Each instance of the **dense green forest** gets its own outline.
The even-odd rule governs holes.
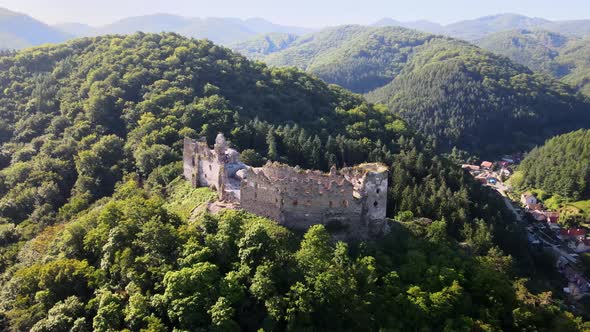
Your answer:
[[[264,61],[277,66],[297,66],[331,83],[335,83],[356,92],[367,93],[368,101],[385,103],[392,112],[400,116],[424,135],[434,140],[438,149],[449,151],[453,146],[484,156],[531,149],[551,136],[590,126],[590,102],[572,87],[557,80],[534,73],[525,67],[464,42],[448,38],[395,27],[373,28],[358,26],[344,26],[325,30],[299,38],[284,50],[267,56]]]
[[[513,260],[491,246],[483,224],[479,222],[467,237],[469,247],[488,254],[472,256],[445,232],[446,222],[394,224],[394,232],[377,242],[364,244],[334,243],[323,226],[312,227],[302,238],[271,221],[240,212],[228,211],[216,216],[200,215],[190,222],[180,215],[196,206],[207,190],[194,190],[184,181],[174,181],[167,186],[164,194],[144,191],[136,180],[129,179],[118,187],[112,198],[103,199],[67,223],[48,228],[21,249],[21,261],[2,288],[0,295],[1,329],[11,331],[119,331],[174,331],[303,330],[372,330],[495,331],[499,330],[580,331],[586,327],[582,321],[561,310],[549,293],[534,295],[527,290],[523,280],[512,280]],[[193,205],[186,207],[186,199],[193,199]]]
[[[350,329],[518,330],[523,328],[571,331],[581,330],[583,324],[547,293],[532,295],[518,277],[535,275],[537,268],[532,264],[521,232],[499,198],[477,184],[452,161],[435,155],[427,141],[383,107],[366,103],[362,98],[291,68],[273,69],[208,42],[189,39],[173,34],[137,34],[129,36],[111,36],[82,39],[0,56],[0,154],[0,329],[12,331],[98,330],[191,331],[201,329],[231,330],[264,328],[270,330],[314,328],[323,330]],[[261,218],[231,211],[216,217],[204,214],[202,205],[213,196],[205,189],[194,190],[179,179],[182,138],[204,136],[210,141],[221,132],[254,163],[275,160],[308,168],[324,169],[376,160],[391,164],[388,215],[408,224],[393,224],[396,230],[382,242],[346,245],[333,243],[321,227],[313,228],[303,238]]]
[[[522,189],[532,188],[541,189],[552,195],[559,195],[564,198],[572,200],[590,199],[590,130],[580,130],[550,139],[543,145],[532,150],[523,161],[518,169],[522,177],[516,185]]]
[[[251,59],[262,59],[267,55],[283,50],[290,46],[298,37],[297,35],[286,33],[266,33],[230,46],[231,48],[237,52],[246,56]]]
[[[535,71],[545,73],[561,79],[565,82],[577,88],[586,95],[590,95],[590,39],[577,38],[546,31],[515,30],[494,34],[477,41],[478,45],[497,54],[503,55],[518,63],[525,65]]]

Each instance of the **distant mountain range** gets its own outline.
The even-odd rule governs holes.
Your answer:
[[[73,36],[53,27],[49,26],[26,15],[0,8],[0,49],[19,49],[46,43],[57,43],[62,42],[73,37]]]
[[[525,29],[536,29],[550,31],[567,35],[581,37],[590,35],[590,20],[551,21],[543,18],[533,18],[522,15],[514,14],[499,14],[497,15],[487,16],[475,19],[461,21],[447,25],[443,25],[433,22],[421,20],[420,21],[402,22],[387,18],[382,19],[372,24],[374,26],[398,26],[436,34],[441,34],[470,41],[477,40],[494,33],[510,30]]]
[[[484,155],[494,155],[503,151],[518,151],[527,150],[555,135],[590,125],[590,102],[572,87],[546,75],[536,73],[522,65],[461,40],[399,27],[374,27],[348,25],[326,29],[284,42],[284,46],[269,54],[257,53],[254,57],[274,66],[295,66],[315,75],[327,82],[339,85],[354,92],[365,94],[366,100],[387,105],[388,109],[401,117],[423,134],[433,139],[439,148],[446,150],[455,147]],[[242,43],[233,47],[244,55],[257,48],[268,53],[268,39],[260,37],[250,43]]]
[[[299,35],[311,32],[313,29],[275,24],[260,18],[241,19],[235,18],[191,18],[167,14],[158,14],[126,18],[104,26],[94,27],[80,23],[66,23],[49,26],[27,15],[0,8],[0,49],[19,49],[49,43],[58,43],[77,37],[84,37],[111,34],[130,34],[138,31],[147,32],[175,32],[188,37],[203,39],[209,39],[220,44],[227,45],[240,42],[262,34],[273,33],[283,33],[295,35]]]
[[[512,30],[496,33],[488,36],[477,41],[476,44],[481,47],[500,55],[506,56],[518,63],[525,65],[535,71],[545,73],[561,79],[577,88],[586,95],[590,96],[590,38],[579,38],[548,31],[536,30]]]
[[[19,49],[49,43],[56,43],[77,37],[96,36],[110,34],[129,34],[139,31],[146,32],[175,32],[188,37],[205,38],[224,45],[236,45],[257,37],[263,51],[265,42],[270,49],[275,49],[277,45],[269,45],[288,35],[298,36],[313,32],[313,29],[276,24],[260,18],[241,19],[235,18],[196,18],[167,14],[157,14],[125,18],[107,25],[96,27],[74,22],[50,26],[27,15],[0,8],[0,49]],[[551,21],[540,18],[532,18],[515,14],[500,14],[444,25],[424,20],[402,22],[387,17],[371,24],[376,27],[395,26],[448,36],[469,41],[475,41],[498,32],[523,29],[534,29],[545,30],[572,36],[581,37],[590,35],[590,20],[566,21]],[[274,40],[262,41],[260,35],[274,33]],[[254,53],[245,52],[249,57],[260,51],[249,50]]]
[[[167,14],[156,14],[150,15],[126,18],[107,25],[95,28],[74,23],[57,26],[65,32],[78,36],[95,36],[111,34],[130,34],[139,31],[148,33],[169,32],[175,32],[188,37],[209,39],[217,43],[226,45],[243,41],[261,34],[272,33],[285,33],[299,35],[310,32],[313,30],[299,27],[286,26],[275,24],[260,18],[243,19],[233,18],[190,18]]]

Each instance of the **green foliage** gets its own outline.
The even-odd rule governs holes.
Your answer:
[[[328,82],[338,84],[355,92],[366,93],[369,101],[387,104],[391,112],[400,116],[426,136],[434,139],[439,150],[450,151],[454,146],[472,153],[497,155],[509,151],[527,150],[551,136],[590,125],[589,102],[566,84],[539,74],[533,74],[526,68],[464,42],[396,27],[377,28],[357,26],[344,26],[328,29],[300,38],[285,50],[269,55],[265,60],[270,64],[282,66],[296,66],[318,76]]]
[[[1,145],[0,193],[1,255],[0,327],[13,331],[58,328],[105,331],[120,330],[264,330],[301,329],[342,330],[515,329],[512,311],[520,307],[513,290],[506,257],[488,243],[492,240],[508,253],[525,253],[519,233],[501,200],[480,186],[449,160],[436,156],[422,139],[413,134],[408,125],[381,106],[374,106],[336,86],[329,86],[295,69],[269,69],[206,41],[189,40],[173,34],[136,34],[128,37],[112,36],[87,39],[0,56],[0,117],[7,120],[9,138]],[[195,189],[178,177],[183,135],[203,135],[210,143],[218,132],[224,132],[237,149],[265,159],[324,170],[373,160],[390,164],[389,215],[425,217],[437,221],[428,226],[423,223],[392,224],[394,231],[380,243],[358,244],[334,243],[325,228],[315,225],[302,238],[269,220],[235,210],[209,216],[202,210],[215,194],[205,188]],[[466,240],[474,254],[465,253],[456,242]]]
[[[534,70],[548,74],[561,79],[565,82],[574,86],[587,95],[590,95],[590,40],[563,35],[558,33],[540,30],[534,31],[519,30],[497,33],[477,41],[478,45],[497,54],[503,55],[518,63],[525,65]]]
[[[240,53],[252,59],[261,59],[265,56],[285,49],[297,40],[297,36],[289,33],[267,33],[269,34],[260,35],[245,41],[233,45],[231,48]]]
[[[590,198],[590,157],[590,130],[580,130],[550,139],[542,146],[532,150],[523,161],[519,167],[519,172],[523,173],[523,178],[518,184],[518,188],[524,190],[528,188],[538,188],[544,190],[550,195],[556,195],[575,201]]]
[[[458,242],[447,235],[446,222],[392,224],[392,233],[373,243],[354,243],[334,242],[324,226],[313,226],[301,238],[272,221],[239,211],[225,211],[217,215],[204,215],[189,223],[178,218],[167,209],[160,192],[149,192],[138,187],[138,182],[131,179],[118,187],[113,197],[103,199],[56,231],[39,260],[46,263],[16,265],[0,288],[0,312],[6,319],[6,330],[52,331],[57,330],[95,331],[133,330],[137,331],[196,330],[213,330],[217,331],[307,329],[336,330],[516,330],[524,326],[536,330],[550,325],[562,331],[579,331],[584,326],[581,320],[559,310],[547,294],[542,295],[546,305],[540,306],[527,301],[535,296],[518,283],[513,283],[510,275],[512,259],[495,248],[479,255],[473,255],[461,249]],[[486,240],[483,222],[479,221],[473,234],[467,236],[481,242]]]

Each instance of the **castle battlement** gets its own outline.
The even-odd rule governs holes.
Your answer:
[[[254,168],[244,164],[240,161],[238,152],[230,148],[221,133],[216,139],[215,147],[211,150],[204,139],[197,141],[186,138],[184,144],[184,176],[196,187],[205,186],[217,190],[221,201],[239,203],[244,210],[272,219],[289,228],[300,230],[306,230],[314,224],[323,224],[335,231],[342,231],[357,237],[364,237],[385,232],[388,226],[385,221],[387,204],[388,167],[378,163],[363,164],[338,170],[334,167],[327,173],[314,170],[305,170],[276,162],[270,162],[263,166]]]

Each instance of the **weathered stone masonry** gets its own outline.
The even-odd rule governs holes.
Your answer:
[[[387,200],[388,168],[382,164],[364,164],[339,170],[333,167],[329,173],[301,169],[277,163],[268,163],[262,167],[256,168],[250,167],[240,162],[238,152],[229,148],[225,138],[220,134],[217,138],[213,151],[208,147],[205,140],[197,141],[186,138],[184,144],[184,175],[195,187],[206,186],[217,190],[221,201],[239,203],[244,210],[276,221],[289,228],[303,231],[316,224],[322,224],[335,232],[343,232],[356,237],[364,237],[381,234],[387,231],[386,214]]]

